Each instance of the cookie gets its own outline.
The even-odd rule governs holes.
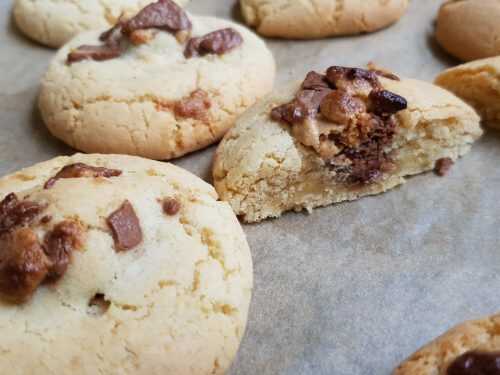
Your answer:
[[[254,222],[271,217],[279,217],[283,212],[291,210],[308,210],[338,202],[354,200],[367,195],[379,194],[405,182],[405,177],[436,168],[436,172],[444,174],[455,160],[469,151],[473,142],[482,134],[478,117],[473,109],[452,94],[432,84],[410,79],[401,79],[387,72],[333,66],[324,74],[310,72],[304,81],[276,91],[244,114],[227,134],[217,149],[213,171],[215,187],[222,199],[229,202],[235,212],[248,222]]]
[[[463,61],[468,61],[500,55],[500,25],[497,20],[500,16],[500,1],[496,0],[449,0],[441,6],[438,16],[436,30],[436,38],[439,44],[450,54]]]
[[[272,89],[275,75],[275,63],[271,53],[260,39],[248,30],[228,21],[214,18],[189,16],[180,9],[172,9],[170,0],[161,0],[142,11],[134,17],[103,34],[92,32],[80,35],[59,51],[42,81],[39,105],[44,120],[51,133],[73,147],[86,152],[130,154],[161,160],[174,158],[205,147],[219,140],[234,123],[237,116]],[[152,11],[162,10],[166,16],[160,21],[149,18]]]
[[[454,93],[463,99],[475,108],[479,113],[487,125],[500,130],[500,57],[491,58],[479,60],[464,64],[447,70],[440,74],[436,79],[436,84]]]
[[[490,317],[463,323],[455,327],[421,349],[406,360],[394,371],[392,375],[457,375],[496,374],[500,373],[500,315],[495,315]]]
[[[121,14],[134,13],[145,6],[155,1],[153,0],[88,0],[82,1],[60,0],[14,0],[13,16],[18,27],[27,37],[50,47],[58,48],[80,33],[86,31],[106,28],[116,23]],[[174,0],[181,5],[187,4],[187,0]]]
[[[384,1],[372,0],[334,0],[307,0],[303,1],[289,0],[277,0],[273,1],[261,0],[240,0],[242,14],[247,24],[255,28],[259,34],[271,37],[298,39],[311,39],[342,35],[347,35],[371,32],[384,28],[398,21],[404,14],[408,6],[408,0],[388,0]]]
[[[229,205],[219,201],[213,188],[195,176],[173,165],[124,155],[77,155],[70,157],[60,157],[34,166],[0,179],[0,327],[2,331],[0,368],[18,374],[75,374],[224,374],[234,357],[245,329],[252,285],[252,262],[244,234]]]

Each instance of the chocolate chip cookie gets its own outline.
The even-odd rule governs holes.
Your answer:
[[[473,109],[452,94],[432,84],[409,79],[401,79],[387,71],[332,66],[324,73],[310,72],[302,82],[276,92],[244,114],[218,147],[213,172],[215,186],[222,199],[228,201],[236,213],[246,221],[253,222],[270,217],[279,217],[284,211],[307,209],[381,193],[405,182],[406,177],[436,168],[442,174],[448,170],[451,163],[469,151],[472,143],[482,134],[478,117]]]
[[[500,25],[498,21],[500,14],[500,1],[496,0],[448,0],[441,7],[438,16],[436,28],[436,38],[440,45],[450,54],[463,61],[469,61],[500,55]]]
[[[60,0],[15,0],[13,11],[14,18],[19,29],[30,38],[42,44],[56,48],[61,46],[81,32],[109,27],[115,23],[123,14],[133,14],[155,0],[88,0],[82,1]],[[188,0],[174,0],[180,5],[186,4]]]
[[[240,0],[242,13],[247,24],[255,28],[258,33],[266,36],[295,39],[308,39],[342,35],[347,35],[371,32],[384,28],[398,21],[404,14],[409,4],[408,0],[387,0],[383,1],[375,0],[307,0],[303,1],[291,0]]]
[[[451,68],[441,73],[436,79],[436,84],[452,92],[470,104],[476,109],[483,119],[486,125],[500,130],[500,57],[494,57],[492,58],[482,59]]]
[[[494,375],[500,373],[500,316],[496,315],[487,318],[465,322],[455,327],[422,348],[405,361],[394,371],[392,375]]]
[[[59,51],[42,81],[39,105],[44,120],[51,133],[76,149],[88,152],[128,154],[163,160],[174,158],[205,147],[219,140],[234,123],[237,116],[272,89],[275,75],[274,58],[262,40],[246,29],[231,22],[215,18],[190,16],[170,0],[158,0],[130,18],[123,18],[112,28],[104,32],[90,32],[77,37]]]
[[[57,158],[0,178],[0,326],[2,331],[0,369],[18,374],[142,374],[153,375],[176,374],[222,374],[228,369],[244,334],[252,286],[252,263],[245,236],[231,208],[218,200],[213,188],[195,176],[173,165],[129,156],[96,154]]]

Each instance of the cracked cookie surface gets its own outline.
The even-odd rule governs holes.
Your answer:
[[[405,177],[432,170],[438,160],[445,158],[455,160],[469,151],[472,143],[482,134],[478,117],[474,110],[454,95],[432,84],[410,79],[395,80],[379,77],[383,89],[399,95],[407,100],[408,108],[395,114],[396,127],[391,145],[383,149],[386,154],[391,155],[393,170],[384,174],[381,179],[372,183],[353,185],[339,182],[337,175],[312,147],[307,147],[297,140],[288,124],[272,120],[270,114],[273,109],[292,100],[301,86],[297,83],[276,91],[241,116],[234,128],[229,131],[217,149],[213,168],[214,184],[221,198],[229,202],[235,212],[248,222],[258,221],[271,217],[278,217],[286,211],[305,209],[309,211],[313,208],[343,201],[354,200],[367,195],[379,194],[405,182]]]
[[[54,48],[61,46],[78,34],[85,31],[107,28],[115,23],[123,13],[133,13],[156,0],[87,0],[83,1],[75,0],[15,0],[13,14],[17,25],[23,33],[35,41]],[[182,5],[186,4],[189,0],[173,0]]]
[[[500,55],[500,25],[498,22],[500,15],[500,1],[496,0],[448,0],[441,7],[438,15],[435,34],[438,42],[448,53],[463,61],[469,61]]]
[[[243,232],[234,214],[226,203],[218,201],[213,188],[195,176],[173,165],[123,155],[78,155],[61,157],[36,165],[0,179],[0,199],[13,192],[20,198],[43,204],[43,219],[24,228],[41,239],[53,225],[63,220],[77,220],[85,230],[81,246],[76,250],[64,276],[55,283],[41,285],[28,300],[17,305],[0,298],[0,327],[2,331],[0,346],[0,368],[22,375],[76,374],[143,374],[148,375],[181,374],[222,374],[227,370],[236,352],[245,329],[252,285],[252,265],[249,249]],[[115,216],[112,228],[108,220],[125,202],[134,209],[142,234],[126,251],[117,251],[113,229],[119,229],[118,238],[127,230]],[[165,212],[163,204],[176,199],[176,209]],[[45,183],[57,174],[59,179],[49,185]],[[82,164],[94,167],[82,171]]]
[[[497,374],[500,369],[500,315],[495,315],[490,317],[461,323],[419,350],[397,367],[392,375],[451,375],[460,374],[464,375],[485,374]]]
[[[231,22],[207,17],[191,17],[193,25],[192,36],[200,36],[224,28],[231,27],[241,35],[243,41],[240,46],[222,55],[210,55],[188,58],[184,56],[185,44],[180,43],[172,33],[158,31],[148,43],[128,48],[120,57],[106,61],[87,60],[67,65],[68,52],[83,44],[99,45],[99,33],[93,32],[81,35],[60,50],[42,81],[39,105],[44,120],[51,133],[73,147],[86,152],[131,154],[161,160],[174,158],[207,146],[219,140],[232,125],[239,114],[272,89],[275,75],[275,64],[271,53],[260,39],[250,31]],[[206,116],[190,116],[190,109],[177,104],[202,92],[210,103],[206,108]]]
[[[396,22],[401,18],[408,6],[408,0],[283,0],[240,0],[242,13],[245,21],[263,35],[273,37],[305,39],[319,38],[338,35],[349,35],[376,31]]]
[[[475,61],[457,66],[449,69],[441,73],[436,79],[436,84],[452,92],[463,99],[475,108],[481,116],[486,125],[500,130],[500,57],[494,57]]]

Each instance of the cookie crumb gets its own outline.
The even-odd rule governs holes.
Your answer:
[[[435,167],[434,171],[438,176],[443,177],[447,175],[451,169],[454,164],[453,160],[451,158],[447,157],[446,158],[442,158],[436,161]]]

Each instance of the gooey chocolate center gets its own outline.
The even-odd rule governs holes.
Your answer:
[[[378,77],[379,73],[362,69],[331,66],[324,75],[314,72],[309,73],[292,101],[277,107],[271,111],[271,119],[292,125],[292,131],[297,140],[305,146],[313,148],[335,173],[337,181],[352,184],[366,184],[378,181],[383,177],[384,173],[389,172],[395,168],[392,156],[388,151],[393,141],[397,125],[394,115],[398,112],[407,108],[407,101],[399,95],[384,89]],[[399,79],[392,74],[389,79]]]

